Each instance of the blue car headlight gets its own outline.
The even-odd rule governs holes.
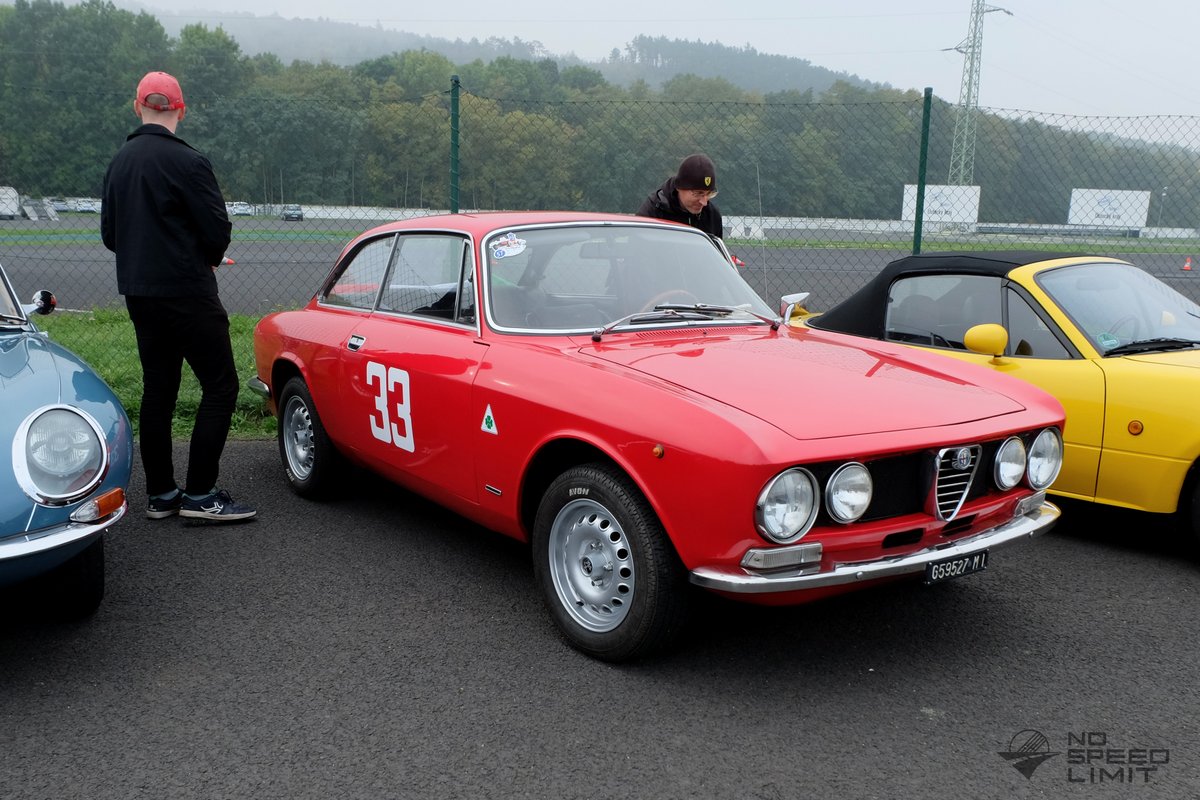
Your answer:
[[[86,496],[100,484],[108,469],[108,454],[102,430],[96,420],[81,410],[67,405],[44,406],[26,417],[16,432],[12,447],[12,462],[18,482],[27,495],[40,504],[53,506],[70,504]]]

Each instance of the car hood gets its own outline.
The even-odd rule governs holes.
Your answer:
[[[0,451],[4,456],[0,463],[0,535],[16,531],[35,529],[62,522],[78,503],[61,507],[34,506],[17,481],[11,455],[14,438],[19,427],[32,412],[46,405],[66,404],[87,412],[103,429],[110,456],[110,467],[99,491],[128,484],[132,461],[132,434],[127,417],[118,399],[100,377],[75,354],[38,333],[0,331],[0,395],[3,399],[3,411],[0,415]]]
[[[1012,397],[963,377],[963,373],[974,375],[976,367],[902,348],[864,346],[861,339],[789,328],[765,335],[728,334],[710,329],[703,338],[677,331],[646,332],[608,339],[583,351],[594,357],[674,384],[755,416],[800,440],[917,429],[969,422],[1022,411],[1026,407]],[[989,370],[979,370],[979,380],[991,381]]]
[[[21,334],[0,336],[0,390],[3,394],[7,408],[5,416],[11,416],[13,399],[17,399],[20,406],[24,407],[58,401],[61,396],[60,373],[65,371],[60,363],[58,350],[41,335],[22,333]]]
[[[1200,368],[1200,350],[1175,350],[1171,351],[1153,352],[1122,356],[1126,360],[1142,363],[1173,367]]]

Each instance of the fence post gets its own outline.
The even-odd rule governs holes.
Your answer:
[[[928,153],[931,111],[932,87],[926,87],[924,91],[922,122],[917,183],[912,254],[916,255],[920,253],[923,227],[923,217],[926,183],[927,159]]]
[[[451,75],[450,104],[450,184],[449,189],[450,213],[459,213],[459,114],[460,80],[458,75]]]

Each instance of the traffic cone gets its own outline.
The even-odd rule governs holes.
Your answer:
[[[1190,256],[1186,256],[1184,264],[1182,268],[1183,271],[1192,271],[1192,261]]]

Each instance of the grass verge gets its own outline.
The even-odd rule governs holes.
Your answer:
[[[142,375],[133,326],[125,309],[97,309],[90,312],[59,312],[43,317],[35,317],[36,324],[55,341],[70,349],[90,364],[115,392],[129,415],[136,434],[141,403]],[[230,314],[230,334],[241,385],[229,436],[243,439],[270,438],[275,435],[275,418],[268,414],[264,400],[247,388],[246,381],[255,374],[252,335],[258,317]],[[201,395],[200,386],[192,372],[185,367],[173,424],[173,436],[182,439],[189,438]]]

